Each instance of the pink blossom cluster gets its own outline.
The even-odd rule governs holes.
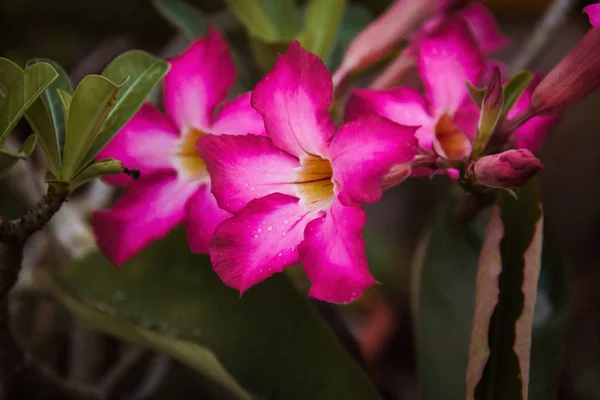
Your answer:
[[[442,168],[450,177],[459,178],[454,162],[469,158],[479,122],[480,108],[471,97],[466,82],[479,87],[487,85],[497,63],[488,56],[507,43],[490,12],[477,1],[460,12],[447,12],[446,1],[427,0],[426,16],[412,9],[423,20],[401,57],[409,57],[422,82],[422,91],[409,86],[386,89],[354,89],[345,108],[345,120],[336,126],[330,114],[335,84],[370,57],[367,44],[395,19],[389,15],[415,1],[400,0],[351,44],[335,80],[318,57],[294,41],[252,91],[226,102],[227,93],[235,81],[235,67],[226,43],[213,28],[177,57],[170,60],[171,68],[164,81],[164,113],[154,106],[146,103],[98,157],[120,159],[127,168],[139,168],[143,178],[135,182],[114,175],[108,181],[126,190],[110,210],[96,212],[92,220],[100,250],[118,266],[155,240],[163,237],[177,225],[184,224],[191,251],[209,254],[215,271],[224,283],[242,292],[285,268],[301,263],[311,283],[309,297],[339,303],[354,301],[376,281],[369,271],[361,232],[367,219],[362,204],[379,201],[383,189],[398,184],[408,176],[431,174]],[[531,116],[511,134],[508,153],[484,157],[474,172],[491,186],[502,186],[505,182],[521,184],[542,166],[531,153],[539,149],[556,120],[556,115]],[[508,120],[530,108],[532,95],[540,79],[536,79],[507,113]],[[409,32],[387,34],[385,47]],[[435,165],[419,162],[434,154]],[[528,177],[514,176],[516,170],[525,170]],[[388,82],[395,81],[394,72],[387,70]],[[599,16],[588,11],[597,24]]]

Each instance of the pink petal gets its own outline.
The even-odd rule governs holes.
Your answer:
[[[452,120],[453,124],[463,132],[471,142],[474,140],[477,133],[480,115],[480,109],[470,98],[466,98],[463,103],[455,113]]]
[[[303,266],[312,284],[308,294],[317,299],[337,303],[346,303],[358,299],[366,289],[377,282],[372,276],[369,271],[365,254],[365,243],[361,236],[361,232],[366,220],[366,213],[359,207],[346,207],[335,200],[327,214],[310,222],[306,227],[304,241],[300,244],[299,248]]]
[[[590,22],[594,27],[599,28],[600,28],[600,3],[595,3],[597,4],[593,4],[586,6],[583,10],[583,12],[587,13],[590,20]]]
[[[272,71],[267,74],[256,86],[252,94],[252,105],[264,118],[267,132],[276,146],[298,157],[308,153],[325,156],[327,144],[334,132],[335,128],[328,109],[332,103],[332,92],[333,88],[331,77],[326,67],[318,57],[302,48],[299,42],[295,41],[290,44],[286,53],[279,56]]]
[[[175,174],[157,174],[136,182],[115,204],[111,210],[95,212],[92,218],[92,224],[96,235],[98,247],[107,258],[117,266],[121,266],[139,251],[155,240],[162,238],[168,234],[170,230],[181,222],[184,216],[186,201],[195,192],[197,185],[176,180]]]
[[[226,42],[215,29],[209,28],[205,36],[196,40],[180,55],[170,60],[171,68],[164,80],[164,103],[167,113],[181,132],[185,132],[192,128],[209,132],[215,107],[225,99],[228,89],[233,85],[235,78],[235,70],[232,58]]]
[[[314,214],[309,214],[300,206],[298,198],[278,193],[275,193],[252,201],[235,215],[218,226],[214,237],[210,245],[210,256],[215,271],[225,284],[238,290],[242,293],[252,286],[289,266],[293,265],[299,262],[298,246],[303,239],[304,229]]]
[[[210,191],[209,185],[202,185],[189,199],[186,206],[186,213],[184,221],[184,225],[187,233],[188,244],[193,253],[208,253],[209,244],[214,234],[216,227],[225,220],[231,217],[230,213],[218,207],[215,197]]]
[[[172,160],[172,155],[178,139],[175,129],[159,110],[149,103],[145,103],[129,122],[125,124],[118,133],[98,155],[96,159],[114,158],[121,161],[126,168],[138,168],[143,176],[162,171],[173,169]],[[132,184],[133,180],[124,174],[109,175],[105,179],[113,185],[128,186]]]
[[[241,95],[232,101],[226,103],[218,114],[212,126],[211,132],[214,134],[222,134],[239,135],[250,134],[266,136],[263,117],[251,106],[251,91]]]
[[[417,140],[414,135],[416,128],[400,125],[375,114],[369,115],[341,125],[330,146],[330,153],[333,170],[333,178],[337,189],[340,202],[345,205],[350,205],[362,202],[372,203],[380,199],[382,195],[381,180],[393,165],[411,161],[417,152]]]
[[[211,178],[213,192],[220,207],[232,213],[236,213],[252,200],[276,192],[295,195],[294,185],[296,170],[301,165],[297,158],[275,147],[269,138],[255,135],[206,135],[198,141],[197,147],[199,155],[203,158]]]
[[[456,111],[468,94],[465,82],[469,81],[476,84],[480,74],[485,67],[485,61],[469,29],[460,17],[449,17],[436,30],[434,34],[422,40],[420,44],[420,52],[418,60],[419,72],[425,84],[427,94],[431,103],[432,115],[437,118],[445,113],[452,114]]]
[[[483,53],[491,53],[501,49],[508,45],[508,39],[501,33],[497,22],[493,13],[481,3],[477,2],[472,2],[458,13],[465,20],[479,45]]]
[[[559,117],[555,115],[547,115],[543,116],[537,116],[531,119],[517,129],[512,138],[515,142],[515,147],[529,149],[532,153],[540,150],[545,141],[558,122]],[[541,77],[536,77],[534,80],[521,96],[507,115],[510,120],[518,114],[526,110],[531,102],[532,94],[541,81]]]

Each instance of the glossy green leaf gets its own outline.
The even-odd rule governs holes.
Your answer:
[[[80,172],[72,181],[68,190],[72,192],[82,185],[87,183],[93,180],[101,178],[105,176],[124,172],[125,170],[121,162],[114,159],[104,159],[89,165]]]
[[[74,92],[68,75],[59,64],[51,60],[39,58],[28,60],[27,67],[41,62],[45,62],[51,65],[57,71],[58,75],[57,79],[43,92],[39,99],[34,102],[26,113],[26,117],[31,126],[39,135],[41,144],[45,152],[50,163],[50,169],[56,173],[60,170],[62,153],[64,147],[66,134],[66,121],[60,96],[57,92],[60,90],[71,95]]]
[[[223,284],[211,269],[208,257],[190,254],[182,229],[177,231],[143,251],[130,262],[118,270],[99,254],[62,269],[62,279],[84,303],[125,319],[134,324],[166,334],[171,337],[192,342],[210,349],[239,384],[258,397],[273,400],[329,400],[333,399],[360,400],[378,399],[378,395],[361,369],[350,357],[326,324],[304,296],[298,293],[283,274],[279,274],[250,289],[240,298],[239,293]]]
[[[482,242],[482,227],[488,213],[483,213],[472,227],[465,227],[456,220],[455,206],[451,204],[434,230],[427,244],[421,272],[418,301],[417,332],[417,347],[420,400],[465,399],[465,372],[467,367],[472,318],[474,307],[475,279],[479,254]]]
[[[185,340],[178,340],[131,323],[124,319],[90,306],[86,304],[70,293],[67,288],[62,286],[61,281],[55,279],[49,275],[43,275],[39,278],[61,304],[91,327],[107,334],[115,336],[128,342],[144,346],[159,352],[164,352],[193,368],[218,386],[224,398],[235,400],[250,400],[251,396],[238,384],[224,368],[212,352],[207,348]]]
[[[305,48],[309,50],[323,59],[327,59],[331,53],[334,47],[335,41],[340,29],[345,8],[346,0],[311,0],[308,4],[305,13],[303,27],[302,31],[299,35],[299,39]]]
[[[274,24],[269,18],[260,1],[261,0],[225,0],[226,3],[230,11],[232,11],[245,27],[249,34],[255,38],[266,42],[270,42],[280,38],[277,29]]]
[[[292,39],[297,34],[298,30],[297,18],[298,12],[296,5],[296,0],[259,0],[264,8],[267,15],[277,29],[279,37],[282,38]]]
[[[85,156],[79,163],[77,170],[79,171],[92,161],[97,154],[102,150],[126,122],[131,119],[141,106],[151,91],[161,80],[169,69],[169,64],[165,61],[140,50],[133,50],[122,54],[113,60],[104,70],[102,76],[113,82],[125,82],[118,94],[117,98],[99,132]]]
[[[513,76],[510,80],[504,87],[504,102],[502,114],[505,115],[509,112],[530,84],[534,78],[534,74],[528,71],[524,71]]]
[[[66,131],[67,124],[67,120],[69,113],[70,107],[72,100],[72,94],[70,94],[59,89],[58,88],[57,92],[59,96],[59,100],[60,100],[65,120],[65,129]]]
[[[183,33],[186,38],[191,41],[204,34],[206,30],[206,19],[201,11],[186,2],[178,0],[154,0],[153,3],[156,10],[168,21]]]
[[[67,120],[67,130],[61,174],[61,178],[65,180],[71,180],[76,172],[79,164],[96,138],[101,127],[108,115],[111,108],[114,104],[121,87],[103,76],[95,75],[89,75],[84,77],[75,90],[69,109],[69,114]]]
[[[474,314],[467,374],[467,399],[527,399],[528,391],[532,327],[538,280],[541,266],[542,238],[542,213],[537,179],[532,179],[519,193],[518,200],[504,194],[499,204],[494,207],[486,229],[482,251],[479,261],[476,289],[476,306]]]
[[[0,82],[5,90],[6,94],[2,103],[0,111],[0,144],[2,144],[7,135],[12,131],[25,112],[42,93],[59,75],[49,63],[39,63],[31,66],[20,74],[15,67],[20,68],[4,58],[0,65],[0,69],[4,70],[0,77],[5,82]]]
[[[13,62],[5,58],[0,57],[0,85],[2,89],[2,99],[4,99],[6,95],[8,88],[13,85],[16,81],[22,77],[24,72],[23,69]]]
[[[26,139],[19,150],[15,153],[0,149],[0,177],[11,167],[19,160],[25,160],[29,158],[35,149],[37,142],[38,138],[37,134],[32,134]]]

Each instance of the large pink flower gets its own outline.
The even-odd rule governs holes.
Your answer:
[[[389,90],[355,89],[346,109],[346,117],[351,120],[370,112],[375,112],[400,124],[419,127],[416,134],[420,145],[427,150],[435,149],[439,154],[452,159],[460,159],[470,154],[472,141],[476,134],[479,115],[479,109],[469,97],[466,81],[477,85],[489,71],[489,67],[469,28],[461,18],[454,16],[446,19],[443,25],[438,27],[435,33],[421,40],[417,57],[418,69],[425,86],[425,96],[413,89],[405,87]],[[515,134],[519,146],[527,148],[532,151],[538,150],[556,117],[535,117],[522,126]],[[528,106],[531,96],[530,88],[508,114],[509,119]]]
[[[301,47],[298,42],[292,42],[285,55],[279,57],[273,69],[257,85],[252,94],[252,106],[263,116],[268,136],[205,136],[198,142],[198,150],[205,161],[213,183],[212,190],[220,207],[235,215],[217,227],[209,248],[214,269],[226,284],[242,292],[273,274],[301,261],[312,283],[309,296],[332,302],[349,302],[361,296],[365,289],[376,282],[368,270],[361,233],[366,217],[359,203],[376,201],[382,196],[381,179],[393,165],[412,160],[417,148],[414,129],[401,126],[374,114],[359,118],[336,129],[328,111],[331,105],[333,88],[331,76],[321,60]]]
[[[206,36],[193,42],[181,55],[170,60],[171,68],[164,81],[164,104],[167,116],[150,104],[145,104],[99,155],[97,159],[118,158],[127,168],[140,168],[142,178],[138,181],[115,176],[108,179],[113,184],[126,187],[126,193],[119,198],[111,210],[95,212],[92,220],[100,249],[114,264],[121,265],[154,240],[164,237],[172,228],[181,223],[185,225],[190,247],[195,252],[206,252],[216,226],[231,215],[219,208],[214,197],[210,192],[210,179],[203,161],[197,154],[196,142],[200,137],[221,134],[248,134],[265,135],[263,118],[250,106],[250,93],[244,94],[223,106],[215,116],[216,108],[225,98],[235,79],[234,65],[226,43],[216,31],[209,28]]]

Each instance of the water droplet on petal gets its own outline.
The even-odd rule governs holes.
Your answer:
[[[271,226],[270,225],[267,229],[268,231],[272,231],[273,227]]]

